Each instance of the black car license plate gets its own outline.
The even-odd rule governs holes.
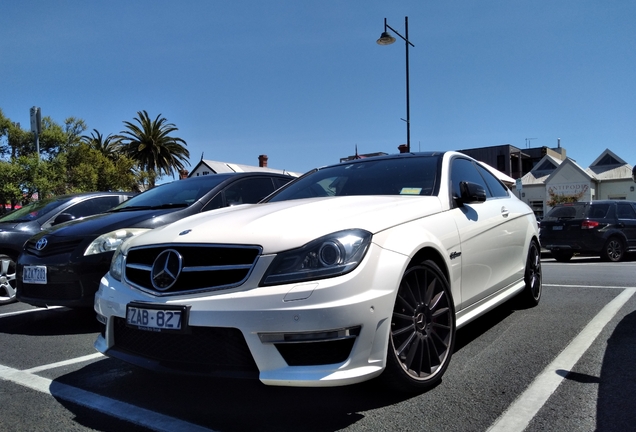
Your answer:
[[[129,327],[133,327],[142,330],[156,332],[186,332],[188,327],[187,322],[189,308],[186,306],[176,306],[158,305],[139,303],[131,303],[127,305],[126,314],[126,323]]]

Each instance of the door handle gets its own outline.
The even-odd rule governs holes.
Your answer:
[[[506,207],[502,207],[501,209],[501,213],[503,217],[507,217],[509,216],[509,212],[507,208]]]

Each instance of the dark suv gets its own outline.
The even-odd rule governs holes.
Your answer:
[[[615,262],[623,259],[626,253],[636,251],[636,202],[621,200],[601,200],[589,202],[580,202],[556,205],[541,222],[540,237],[542,247],[548,249],[556,260],[562,262],[569,261],[575,253],[583,255],[599,255],[604,259]]]

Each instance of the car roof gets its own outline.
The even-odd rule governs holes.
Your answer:
[[[198,181],[203,182],[210,181],[213,179],[227,179],[239,177],[255,177],[264,176],[269,177],[290,178],[294,178],[296,177],[290,174],[285,174],[268,172],[256,171],[251,172],[245,172],[223,173],[203,175],[201,176],[189,177],[185,179],[175,180],[173,181]]]

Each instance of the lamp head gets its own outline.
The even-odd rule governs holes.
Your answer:
[[[387,32],[386,31],[381,34],[381,37],[376,42],[380,45],[389,45],[395,42],[397,40]]]

